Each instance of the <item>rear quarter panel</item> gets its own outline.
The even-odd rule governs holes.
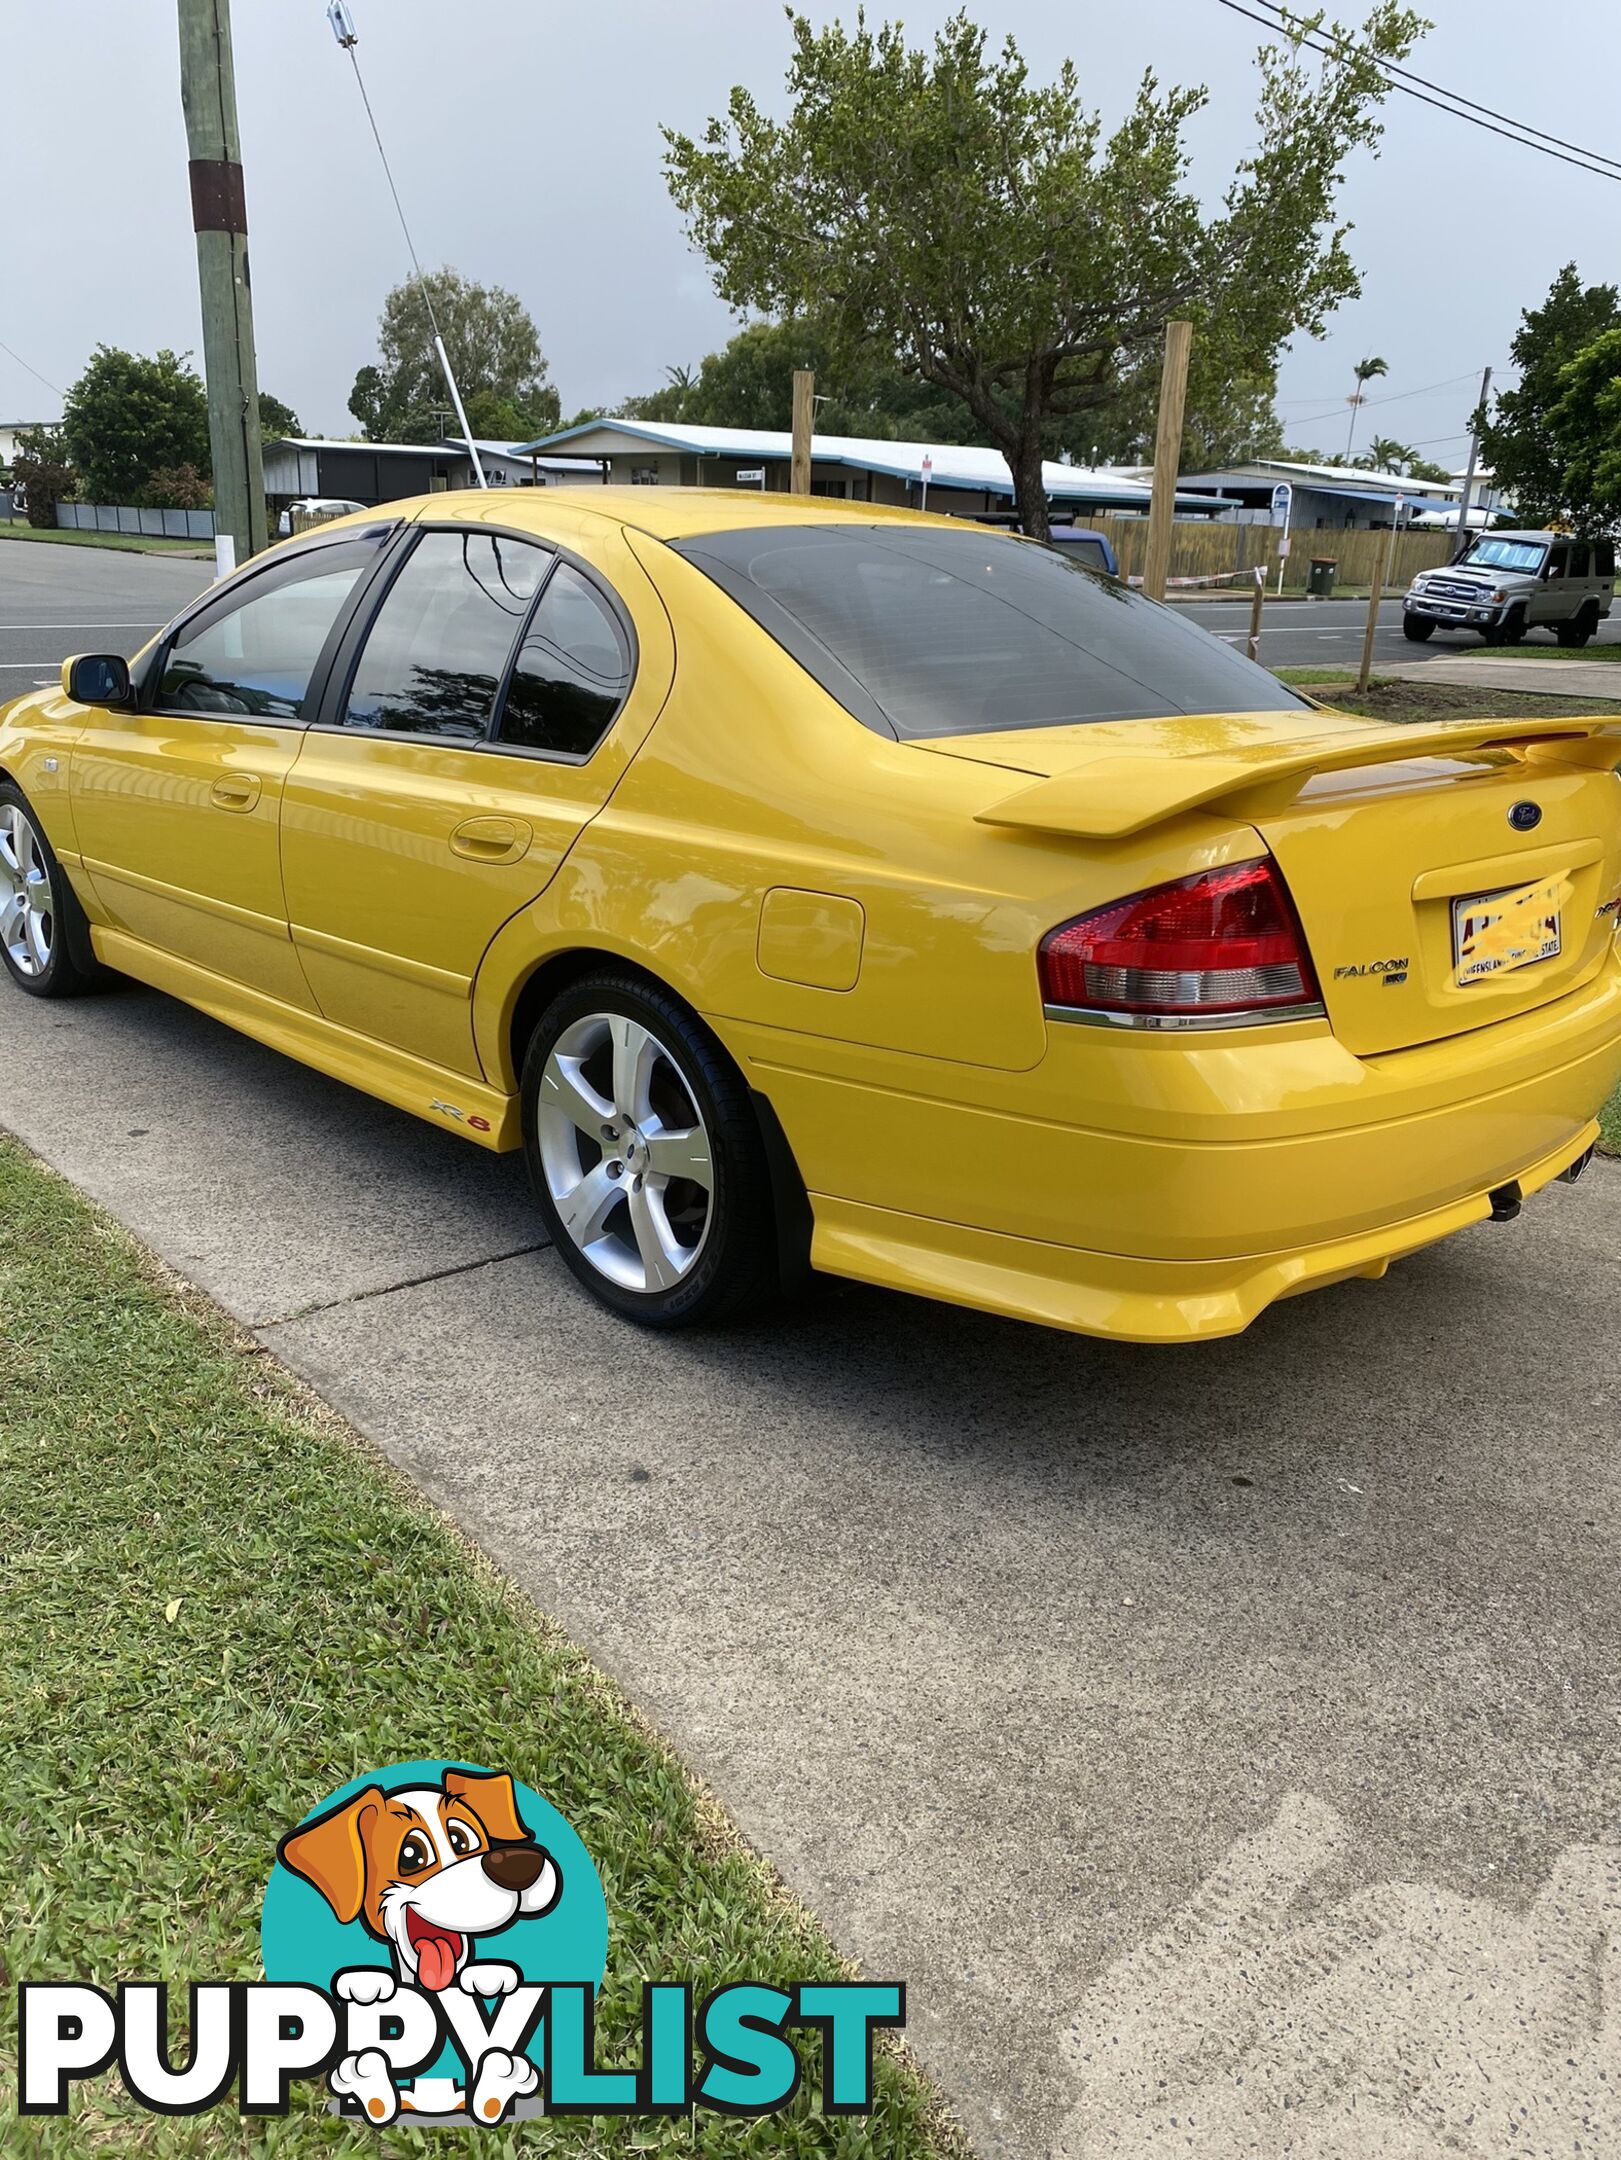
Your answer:
[[[1140,841],[1100,847],[975,825],[975,813],[1018,783],[1005,770],[895,742],[857,723],[701,572],[644,535],[631,538],[672,615],[679,661],[664,711],[606,808],[582,836],[546,893],[489,955],[490,985],[481,999],[480,1043],[488,1070],[511,1074],[502,1028],[522,976],[549,954],[582,946],[611,952],[645,965],[718,1025],[743,1023],[983,1070],[1029,1070],[1044,1057],[1047,1039],[1034,962],[1040,935],[1073,913],[1144,884],[1257,851],[1253,832],[1224,820],[1183,818]],[[806,925],[802,968],[793,963],[792,936],[761,951],[762,911],[768,895],[783,896],[768,922]],[[835,932],[845,943],[832,955],[816,941]],[[859,965],[842,967],[853,935]],[[821,910],[805,894],[842,903]]]

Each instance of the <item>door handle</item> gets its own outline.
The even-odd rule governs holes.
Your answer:
[[[453,830],[449,843],[452,851],[467,860],[494,865],[518,862],[527,851],[533,838],[532,827],[523,820],[501,816],[485,815],[465,820]]]
[[[250,774],[231,774],[216,780],[210,788],[210,800],[213,805],[223,810],[241,813],[251,811],[260,800],[262,784],[258,776]]]

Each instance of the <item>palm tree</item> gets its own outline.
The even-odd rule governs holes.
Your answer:
[[[1376,435],[1369,443],[1367,454],[1373,469],[1397,475],[1407,475],[1416,454],[1411,448],[1394,439]]]
[[[1349,400],[1351,410],[1346,449],[1346,456],[1349,461],[1358,408],[1364,402],[1366,385],[1370,381],[1388,375],[1388,363],[1382,356],[1366,357],[1353,367],[1356,388]]]

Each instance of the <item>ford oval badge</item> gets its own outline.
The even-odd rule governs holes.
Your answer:
[[[1508,821],[1516,831],[1527,832],[1535,828],[1540,822],[1543,814],[1540,805],[1530,800],[1521,800],[1514,803],[1508,811]]]

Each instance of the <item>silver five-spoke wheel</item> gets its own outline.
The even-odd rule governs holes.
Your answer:
[[[587,1013],[564,1028],[544,1060],[536,1106],[536,1135],[545,1183],[564,1230],[582,1256],[611,1283],[635,1292],[668,1292],[688,1277],[704,1250],[714,1201],[715,1179],[710,1139],[701,1112],[671,1052],[647,1026],[623,1013]]]
[[[14,803],[0,803],[0,942],[19,976],[31,978],[43,975],[51,964],[54,930],[54,906],[50,874],[42,842],[24,811]]]

